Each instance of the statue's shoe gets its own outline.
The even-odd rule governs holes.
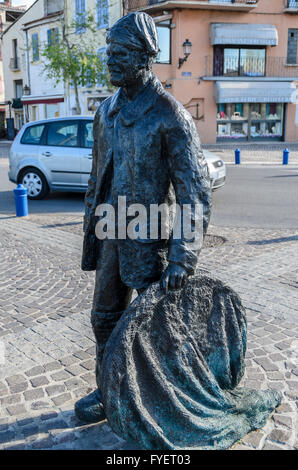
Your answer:
[[[79,400],[75,404],[75,414],[77,418],[81,421],[89,423],[94,423],[102,421],[106,419],[106,417],[101,400],[101,395],[99,390],[95,390],[95,391],[86,396]]]

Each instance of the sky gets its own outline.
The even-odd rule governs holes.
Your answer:
[[[11,3],[14,6],[26,6],[27,9],[35,0],[12,0]]]

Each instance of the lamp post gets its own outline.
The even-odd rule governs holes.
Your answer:
[[[179,67],[180,69],[184,62],[186,62],[191,53],[192,47],[192,43],[188,40],[190,39],[186,39],[183,45],[184,58],[179,58],[179,60],[178,69]]]

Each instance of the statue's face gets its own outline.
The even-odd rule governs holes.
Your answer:
[[[136,81],[141,72],[142,67],[141,65],[141,56],[145,54],[142,52],[129,49],[122,45],[112,42],[110,42],[107,48],[107,65],[109,70],[111,83],[115,86],[128,86]]]

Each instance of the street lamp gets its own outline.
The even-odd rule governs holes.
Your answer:
[[[26,84],[23,88],[23,95],[26,96],[30,95],[30,87],[27,85]]]
[[[184,58],[179,58],[179,61],[178,68],[182,68],[181,67],[185,61],[186,62],[191,53],[192,45],[192,43],[188,40],[190,39],[186,39],[186,40],[183,44],[183,46]]]

